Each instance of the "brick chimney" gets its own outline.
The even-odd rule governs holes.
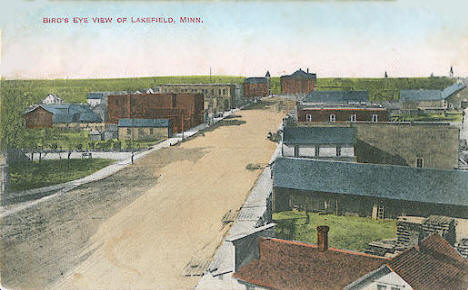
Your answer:
[[[328,235],[329,227],[327,226],[318,226],[317,229],[317,242],[319,250],[319,251],[324,252],[328,249]]]

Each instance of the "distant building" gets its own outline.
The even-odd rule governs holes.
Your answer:
[[[283,211],[298,208],[322,211],[337,214],[351,214],[376,218],[394,218],[404,215],[428,216],[433,215],[446,215],[463,218],[468,218],[468,196],[465,191],[468,186],[468,171],[413,168],[402,166],[355,163],[347,162],[313,160],[301,158],[279,158],[274,162],[273,171],[273,211]]]
[[[368,91],[345,91],[331,90],[329,91],[313,91],[307,94],[305,98],[302,101],[302,103],[311,104],[339,104],[343,105],[356,104],[368,104],[369,100]]]
[[[356,141],[356,128],[338,127],[284,127],[283,131],[282,156],[287,157],[297,157],[319,159],[324,159],[348,161],[355,161],[354,149],[354,145]]]
[[[328,226],[319,226],[317,230],[318,234],[318,244],[311,244],[303,242],[261,237],[252,241],[256,246],[249,255],[245,254],[249,259],[244,259],[247,263],[235,272],[232,276],[248,289],[341,289],[368,273],[373,271],[390,261],[389,259],[351,251],[331,248],[328,247]],[[237,251],[242,249],[235,247],[236,257]]]
[[[375,123],[380,122],[387,122],[391,120],[387,109],[379,107],[355,107],[349,106],[345,107],[339,106],[313,106],[309,107],[301,105],[298,105],[297,111],[298,117],[298,122],[315,123],[324,122],[333,123],[356,122],[371,122]]]
[[[108,97],[108,112],[107,123],[114,124],[118,124],[120,119],[170,119],[174,132],[180,132],[196,126],[203,123],[204,110],[203,107],[203,95],[199,93],[161,93],[157,94],[137,94],[113,95]]]
[[[49,121],[50,119],[50,114],[46,113],[46,111],[52,114],[52,125],[56,127],[75,127],[80,128],[89,126],[95,123],[102,123],[102,119],[90,109],[89,105],[81,104],[64,104],[58,105],[54,104],[52,105],[39,105],[27,110],[24,115],[26,122],[26,126],[29,128],[36,128],[45,126],[50,127]]]
[[[119,139],[124,140],[142,140],[146,139],[167,138],[172,137],[172,127],[171,120],[167,119],[120,119],[118,123]]]
[[[468,261],[461,256],[453,247],[437,234],[433,234],[414,247],[402,253],[377,269],[366,274],[344,288],[345,290],[372,289],[457,289],[459,290],[468,288]]]
[[[458,82],[442,90],[400,90],[400,102],[402,105],[402,110],[422,110],[437,111],[449,109],[461,109],[461,99],[459,92],[467,86],[462,82]]]
[[[63,100],[55,95],[56,94],[49,94],[46,98],[41,101],[41,104],[49,105],[50,104],[62,104],[63,102]]]
[[[24,114],[24,118],[26,123],[26,128],[49,128],[53,127],[53,113],[45,108],[43,105],[36,105],[31,108],[26,110]]]
[[[308,68],[306,73],[301,69],[300,69],[290,75],[285,75],[280,77],[281,93],[287,95],[305,95],[309,93],[314,90],[317,77],[315,73],[309,73]]]
[[[188,93],[192,94],[199,93],[203,95],[204,101],[204,110],[209,114],[214,115],[230,109],[238,105],[234,102],[236,94],[236,86],[233,84],[228,84],[212,83],[208,84],[160,84],[160,93]]]
[[[265,97],[271,94],[270,87],[270,74],[267,70],[265,77],[250,77],[245,79],[243,83],[243,87],[244,97],[247,98],[256,98]]]

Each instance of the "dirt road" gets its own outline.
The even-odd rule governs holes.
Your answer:
[[[21,217],[11,217],[9,230],[2,229],[2,262],[5,267],[5,257],[12,265],[2,268],[2,284],[7,286],[34,287],[51,286],[62,289],[77,288],[158,288],[171,289],[194,288],[199,278],[183,276],[183,269],[193,259],[209,261],[227,230],[221,221],[224,214],[230,210],[237,210],[243,203],[260,172],[246,169],[248,164],[266,164],[277,145],[265,138],[268,132],[276,130],[285,112],[279,112],[278,106],[272,103],[268,106],[239,112],[239,117],[227,120],[219,127],[172,148],[167,148],[150,155],[115,176],[73,191],[61,205],[61,210],[57,212],[55,203],[43,209],[39,216],[33,209],[23,213]],[[102,218],[88,222],[94,215]],[[90,195],[96,195],[94,200],[86,199]],[[31,255],[36,259],[30,264]],[[68,221],[61,216],[68,216]]]

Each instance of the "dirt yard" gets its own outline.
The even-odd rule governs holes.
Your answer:
[[[16,230],[23,221],[32,219],[26,210],[21,217],[10,217],[10,230],[2,231],[2,254],[2,282],[5,286],[28,287],[53,287],[61,289],[135,288],[193,289],[198,281],[198,277],[185,277],[182,270],[192,260],[209,261],[228,229],[222,222],[223,216],[230,210],[239,209],[261,171],[246,169],[248,164],[267,164],[277,145],[266,139],[267,133],[276,130],[286,112],[280,110],[277,102],[271,102],[237,113],[238,117],[232,118],[214,130],[210,130],[177,146],[155,152],[113,177],[70,192],[73,199],[59,211],[54,210],[55,204],[41,209],[41,221],[36,219]],[[90,200],[85,198],[91,191],[98,199]],[[5,257],[12,263],[6,270]],[[37,216],[37,209],[28,211],[33,216]],[[99,219],[89,222],[95,215]],[[35,229],[30,237],[31,228]]]

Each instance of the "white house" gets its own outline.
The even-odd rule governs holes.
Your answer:
[[[47,104],[45,105],[54,104],[62,104],[63,102],[63,100],[55,95],[56,94],[49,94],[46,98],[41,101],[42,104]]]

